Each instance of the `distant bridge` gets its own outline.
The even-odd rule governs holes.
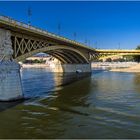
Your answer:
[[[97,50],[97,48],[95,54],[96,52],[96,56],[94,53],[93,59],[99,60],[103,59],[110,58],[118,56],[129,56],[127,55],[131,56],[129,55],[133,56],[136,55],[140,55],[140,50],[114,50],[116,49],[112,50],[101,50],[103,49]]]
[[[98,59],[104,56],[109,55],[114,55],[118,54],[125,55],[140,55],[140,51],[136,50],[98,50],[72,40],[56,35],[44,30],[19,22],[7,17],[1,16],[0,17],[0,79],[1,83],[0,88],[0,100],[10,100],[18,98],[18,99],[22,97],[22,89],[21,85],[19,72],[20,66],[14,61],[21,61],[35,54],[40,52],[44,52],[53,56],[59,60],[60,60],[61,64],[56,64],[52,71],[59,72],[91,72],[91,63],[94,59]]]

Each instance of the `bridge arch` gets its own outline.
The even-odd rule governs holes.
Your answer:
[[[23,53],[25,54],[20,53],[16,56],[18,57],[13,58],[17,61],[20,61],[25,60],[25,59],[34,55],[38,53],[43,52],[53,56],[59,60],[60,60],[62,64],[88,64],[89,62],[87,58],[78,50],[74,48],[72,48],[62,45],[58,45],[54,46],[49,46],[41,48],[39,48]]]

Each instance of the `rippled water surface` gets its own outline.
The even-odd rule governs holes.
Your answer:
[[[0,138],[140,138],[140,74],[132,73],[120,73],[97,70],[94,70],[91,75],[75,74],[58,74],[49,72],[49,70],[45,69],[24,69],[22,72],[22,80],[23,84],[24,96],[29,99],[22,102],[0,103]]]

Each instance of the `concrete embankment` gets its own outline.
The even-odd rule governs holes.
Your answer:
[[[22,64],[22,68],[44,68],[49,67],[47,64]]]
[[[93,63],[92,66],[92,68],[96,68],[107,69],[110,71],[119,72],[140,72],[140,64],[135,62],[96,62],[98,63]]]
[[[112,69],[109,71],[120,72],[140,72],[140,64],[136,64],[136,65],[126,68],[120,68]]]
[[[135,65],[139,63],[133,62],[93,62],[92,64],[92,68],[96,68],[109,69],[123,68],[127,68]]]

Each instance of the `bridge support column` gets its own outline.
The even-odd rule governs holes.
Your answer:
[[[91,71],[91,63],[87,64],[63,64],[58,60],[54,58],[49,64],[51,68],[52,71],[55,72],[70,72],[85,73],[90,73]]]
[[[0,101],[8,101],[15,100],[23,98],[21,82],[20,71],[20,65],[14,62],[8,62],[4,61],[0,63]]]
[[[91,65],[89,64],[63,64],[62,66],[63,72],[75,72],[80,73],[91,72]]]
[[[81,72],[86,73],[92,72],[91,71],[91,64],[55,64],[53,68],[52,69],[53,72],[72,72],[83,73]]]
[[[15,100],[23,98],[22,89],[20,73],[20,65],[18,63],[14,62],[12,58],[13,52],[11,39],[11,35],[10,31],[5,30],[1,29],[0,30],[0,101],[8,101]]]

